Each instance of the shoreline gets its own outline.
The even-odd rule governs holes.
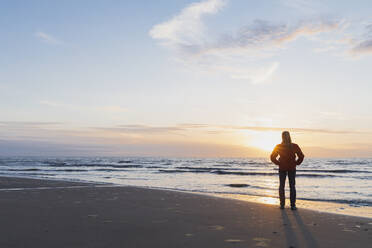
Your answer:
[[[0,247],[151,247],[291,247],[364,247],[371,243],[372,235],[372,222],[370,218],[363,218],[319,212],[303,209],[297,211],[283,210],[270,205],[175,191],[143,188],[138,187],[80,183],[53,180],[0,177],[0,189],[9,188],[0,192],[0,209],[2,213]],[[23,188],[28,190],[11,191],[11,188]]]
[[[81,180],[65,178],[54,178],[31,176],[23,176],[1,175],[0,177],[19,178],[53,181],[89,184],[102,185],[116,187],[135,187],[139,188],[169,191],[194,194],[202,196],[210,196],[225,199],[231,199],[240,201],[258,203],[267,205],[278,206],[279,204],[279,198],[277,197],[253,195],[242,194],[236,193],[237,194],[221,193],[214,193],[195,191],[168,188],[164,187],[147,186],[124,184],[108,182],[104,182],[89,180]],[[366,206],[351,206],[347,204],[323,201],[315,201],[297,199],[296,202],[298,208],[306,209],[312,211],[358,217],[372,219],[372,207]],[[286,199],[286,207],[289,207],[289,199]]]

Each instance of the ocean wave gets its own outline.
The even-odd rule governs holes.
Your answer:
[[[47,173],[21,173],[18,175],[33,176],[38,176],[36,177],[43,176],[51,176],[51,177],[55,176],[55,174]]]
[[[371,161],[364,161],[366,160],[361,161],[357,161],[343,160],[328,160],[330,161],[326,161],[325,164],[332,165],[364,165],[371,164]]]
[[[252,161],[226,161],[222,162],[218,162],[221,163],[216,165],[217,166],[226,165],[228,166],[232,166],[237,165],[241,166],[262,165],[271,165],[271,162]]]
[[[357,177],[353,177],[353,178],[365,180],[372,180],[372,176],[355,176]]]
[[[18,169],[7,169],[7,171],[43,171],[41,169],[35,168],[30,168],[24,169],[18,168],[20,169],[16,168]]]
[[[120,164],[114,163],[116,164],[110,163],[73,163],[69,164],[59,163],[53,163],[51,164],[47,164],[51,167],[103,167],[122,168],[141,168],[144,166],[141,164]]]
[[[250,175],[254,176],[254,175],[271,176],[278,175],[278,173],[276,172],[252,172],[234,171],[230,171],[216,170],[211,173],[213,173],[221,175]]]
[[[174,168],[177,168],[175,169],[190,170],[203,170],[207,171],[220,170],[241,170],[238,168],[231,168],[215,167],[195,167],[183,166],[179,166]]]
[[[298,169],[295,171],[300,172],[318,172],[335,173],[372,173],[372,171],[368,171],[352,170],[342,169],[336,170],[338,169],[332,170],[334,169],[330,170],[324,170],[320,169],[310,170],[306,170]]]
[[[100,169],[95,169],[92,171],[107,172],[114,172],[129,171],[127,170],[121,169],[117,169],[103,168],[98,168]]]
[[[43,161],[43,163],[49,166],[56,167],[67,166],[67,163],[66,162],[52,161]]]
[[[251,161],[249,162],[244,162],[238,163],[236,164],[243,165],[270,165],[273,163],[269,162],[263,162]]]
[[[18,169],[9,169],[6,171],[14,171],[23,172],[34,171],[51,172],[85,172],[90,170],[82,169],[51,169],[53,170],[47,169],[29,168],[24,168],[26,169],[20,168],[16,168]]]
[[[252,188],[256,189],[271,190],[277,190],[277,188],[268,187],[258,186],[247,184],[243,184],[244,183],[240,184],[227,184],[223,186],[225,186],[235,188]]]
[[[217,170],[219,171],[214,171],[212,172],[221,175],[233,175],[250,176],[277,176],[278,174],[279,173],[263,172],[240,172],[223,171]],[[298,174],[297,172],[296,177],[320,177],[318,178],[325,177],[337,177],[334,175],[330,175],[312,174]]]
[[[61,169],[59,170],[51,170],[49,171],[62,172],[86,172],[90,170],[82,169]]]
[[[163,170],[158,170],[159,173],[212,173],[220,175],[229,175],[250,176],[278,176],[278,172],[252,172],[234,171],[214,170],[197,170],[199,169],[191,170],[170,169],[167,169]],[[338,177],[334,175],[310,174],[296,174],[296,177],[316,177],[320,178],[331,177]]]
[[[79,167],[99,167],[108,166],[112,166],[112,164],[108,164],[94,163],[70,163],[72,164],[64,165],[62,166],[66,167],[64,166]],[[55,167],[60,167],[63,165],[58,165]],[[53,165],[52,167],[54,167]]]
[[[158,172],[163,173],[210,173],[210,171],[206,170],[182,170],[178,169],[174,170],[170,169],[161,169],[159,170],[158,171]]]
[[[144,166],[141,164],[131,164],[129,165],[106,165],[114,168],[141,168]]]
[[[122,164],[125,163],[133,163],[133,161],[131,160],[121,160],[116,163]]]

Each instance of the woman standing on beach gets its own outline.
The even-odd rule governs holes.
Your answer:
[[[273,163],[279,166],[279,174],[280,184],[279,188],[280,208],[284,210],[285,202],[285,193],[284,188],[287,174],[288,175],[290,190],[290,194],[291,210],[296,210],[297,209],[295,204],[296,200],[295,178],[296,172],[296,166],[301,164],[304,158],[304,155],[301,150],[299,146],[291,141],[290,133],[287,130],[282,133],[282,143],[275,146],[270,158]]]

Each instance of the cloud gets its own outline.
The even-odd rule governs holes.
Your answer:
[[[360,158],[364,157],[366,158],[370,158],[371,150],[371,144],[353,144],[353,147],[345,148],[332,148],[328,147],[306,146],[302,147],[304,154],[308,154],[312,157],[339,158],[355,158],[359,157]]]
[[[43,101],[38,102],[43,105],[50,106],[48,107],[62,108],[70,110],[89,111],[94,111],[112,113],[118,113],[127,112],[128,110],[129,109],[118,105],[95,106],[85,106],[69,104],[58,102],[46,100],[41,100]]]
[[[172,125],[158,126],[137,124],[112,126],[106,127],[68,127],[67,123],[53,122],[29,122],[3,121],[0,124],[1,129],[0,133],[0,137],[17,137],[17,135],[22,135],[25,137],[46,138],[51,136],[64,138],[70,135],[77,136],[91,137],[100,136],[105,137],[107,136],[114,137],[119,134],[128,135],[134,137],[131,135],[143,135],[144,137],[150,135],[175,135],[179,136],[192,135],[193,131],[199,134],[213,134],[230,133],[236,131],[253,131],[264,132],[269,131],[280,132],[285,130],[296,133],[313,133],[336,134],[356,134],[367,133],[356,130],[345,130],[323,129],[288,127],[273,127],[251,126],[229,125],[208,124],[198,123],[184,123]]]
[[[97,129],[113,132],[126,133],[147,134],[160,134],[177,132],[181,131],[185,131],[187,128],[180,126],[181,127],[175,126],[156,126],[140,125],[137,124],[133,125],[121,125],[114,127],[99,128]]]
[[[163,45],[175,49],[193,52],[196,52],[206,41],[206,29],[202,19],[205,15],[217,13],[226,3],[224,0],[207,0],[189,5],[185,8],[177,15],[165,22],[156,25],[151,29],[149,33],[152,38],[161,41]]]
[[[295,40],[300,37],[310,37],[325,32],[329,32],[340,27],[340,22],[324,18],[318,18],[313,20],[301,21],[294,24],[272,23],[265,20],[255,20],[250,24],[242,27],[232,34],[223,33],[217,36],[211,34],[204,22],[204,16],[209,15],[216,14],[223,9],[227,2],[222,0],[207,0],[198,3],[194,3],[181,10],[179,14],[164,22],[153,26],[149,33],[152,38],[160,42],[160,44],[174,52],[177,61],[182,63],[193,70],[199,70],[215,74],[216,72],[237,80],[244,80],[254,84],[260,83],[269,80],[279,67],[279,62],[267,62],[264,58],[272,57],[274,55],[288,43]]]
[[[368,24],[365,28],[366,30],[365,35],[364,33],[363,38],[359,39],[351,50],[351,52],[354,56],[355,55],[372,54],[372,24]]]
[[[34,122],[16,121],[0,121],[0,126],[6,127],[10,127],[19,128],[19,127],[26,128],[35,128],[55,126],[61,125],[63,123],[57,122]]]
[[[302,128],[281,127],[268,127],[248,126],[233,126],[230,128],[235,129],[247,130],[256,131],[276,131],[281,132],[285,130],[288,131],[298,133],[318,133],[337,134],[349,134],[360,133],[359,131],[353,130],[354,131],[346,130],[342,130],[322,129]]]
[[[0,139],[0,155],[3,156],[90,156],[98,154],[105,155],[119,155],[118,151],[112,150],[116,147],[107,145],[97,144],[90,144],[88,143],[80,145],[63,142],[65,143],[60,143],[53,140],[44,141],[36,140],[4,140]]]
[[[265,152],[256,148],[236,145],[224,145],[196,142],[185,142],[181,143],[177,142],[137,144],[89,144],[57,143],[53,141],[27,141],[19,140],[15,141],[3,140],[0,139],[0,156],[156,156],[179,157],[249,157],[268,156]]]
[[[304,128],[282,127],[272,127],[250,126],[228,125],[215,125],[211,124],[189,123],[184,123],[171,126],[162,126],[140,125],[121,125],[113,127],[99,128],[96,129],[119,133],[156,134],[167,134],[165,133],[174,134],[196,130],[203,130],[212,134],[216,133],[220,133],[224,131],[229,132],[235,130],[260,131],[264,132],[267,131],[273,131],[280,132],[286,130],[291,132],[302,133],[316,133],[339,134],[345,134],[362,133],[356,130],[342,130],[324,129]]]
[[[232,67],[225,67],[224,70],[230,72],[231,79],[247,80],[254,84],[257,84],[265,81],[269,79],[272,75],[278,68],[279,66],[279,62],[275,62],[270,65],[259,67],[254,68],[254,69],[250,68]]]
[[[209,0],[204,2],[194,3],[182,10],[180,14],[165,22],[156,25],[150,30],[149,34],[153,39],[160,40],[162,45],[173,49],[177,49],[189,53],[207,53],[215,50],[228,49],[235,49],[251,47],[256,49],[261,47],[277,45],[292,41],[301,36],[310,36],[318,33],[331,31],[339,27],[340,22],[321,18],[315,20],[301,21],[293,25],[271,23],[265,20],[255,20],[252,24],[241,27],[236,35],[221,34],[220,39],[215,39],[207,38],[208,31],[203,22],[202,17],[207,14],[217,14],[227,2],[220,0]]]
[[[331,36],[325,37],[312,37],[312,39],[319,42],[324,46],[314,49],[315,52],[332,52],[333,55],[340,57],[352,59],[358,58],[365,55],[372,55],[372,24],[364,21],[350,21],[345,19],[338,22],[338,24],[336,32],[331,33]]]
[[[50,44],[57,45],[62,44],[64,43],[60,40],[51,35],[44,32],[37,32],[33,34],[43,42]]]
[[[352,52],[355,54],[368,53],[372,53],[372,39],[368,40],[366,40],[361,42],[352,49]]]
[[[340,139],[338,135],[355,134],[371,135],[371,133],[364,133],[353,130],[344,130],[274,127],[205,124],[201,123],[185,123],[161,126],[132,124],[107,127],[66,127],[66,124],[54,122],[0,122],[0,155],[89,155],[122,155],[187,156],[259,156],[259,150],[255,148],[250,148],[227,141],[225,137],[234,136],[241,137],[241,131],[265,132],[269,131],[278,132],[286,130],[296,133],[312,133],[334,134],[336,139]],[[210,139],[205,135],[211,135]],[[355,145],[349,145],[354,149]],[[311,152],[313,157],[316,153]]]
[[[64,129],[66,129],[66,125],[64,123],[56,122],[42,122],[20,121],[0,121],[0,139],[9,140],[31,140],[35,141],[40,140],[54,140],[56,133],[60,133]]]
[[[339,27],[339,22],[325,19],[301,21],[293,25],[287,24],[277,24],[262,20],[256,20],[251,24],[241,28],[237,35],[231,37],[227,37],[216,47],[221,49],[225,48],[232,49],[253,48],[256,49],[273,48],[295,40],[299,37],[304,36],[311,36],[316,34],[333,30]]]

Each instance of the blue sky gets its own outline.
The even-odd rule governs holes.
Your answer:
[[[271,145],[280,142],[280,130],[287,129],[293,132],[294,138],[310,156],[370,156],[372,132],[371,68],[372,64],[372,22],[370,1],[318,1],[298,0],[254,1],[230,0],[180,1],[3,1],[0,10],[1,39],[0,76],[0,138],[3,154],[112,155],[221,156],[265,156]]]

